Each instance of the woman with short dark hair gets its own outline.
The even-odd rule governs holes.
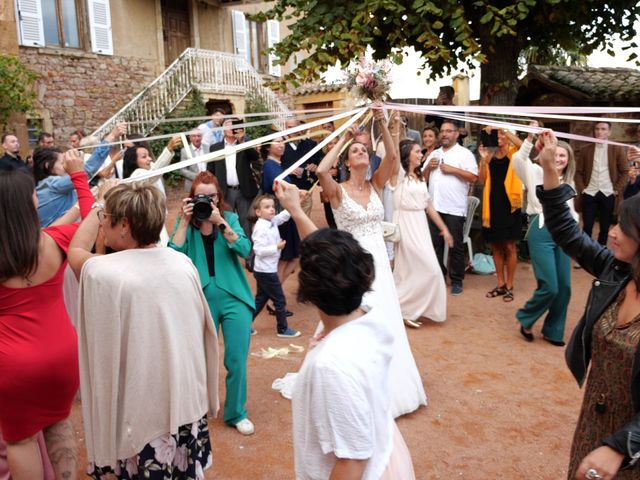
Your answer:
[[[321,228],[307,236],[301,246],[298,300],[315,305],[324,325],[324,336],[307,355],[296,379],[292,397],[293,436],[296,478],[395,480],[410,480],[415,478],[409,452],[392,416],[392,394],[390,382],[390,365],[394,350],[394,335],[384,308],[363,303],[363,295],[371,289],[376,273],[374,257],[359,244],[349,232]]]
[[[7,443],[9,469],[14,480],[44,478],[37,440],[39,432],[44,432],[48,452],[58,478],[75,478],[77,455],[73,431],[68,418],[78,386],[78,350],[76,333],[67,313],[62,292],[69,243],[78,227],[77,223],[41,229],[37,211],[38,202],[33,177],[18,171],[0,172],[0,373],[0,429]],[[70,153],[63,164],[76,191],[82,217],[90,212],[93,201],[81,159]]]

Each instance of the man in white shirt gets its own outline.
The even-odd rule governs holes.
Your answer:
[[[607,244],[608,231],[613,219],[613,215],[622,199],[622,193],[627,182],[629,168],[624,148],[618,146],[599,143],[591,143],[582,149],[576,159],[575,183],[577,195],[575,202],[576,210],[582,213],[583,225],[584,232],[591,236],[596,217],[599,216],[599,227],[598,242],[603,245]],[[611,122],[597,122],[594,127],[594,137],[601,140],[608,140],[611,134]]]
[[[444,240],[435,224],[429,220],[431,235],[434,248],[444,274],[448,273],[451,280],[451,291],[453,295],[461,295],[465,269],[463,235],[463,227],[465,222],[467,209],[467,198],[470,186],[477,181],[478,167],[474,155],[467,149],[457,143],[459,132],[458,126],[449,120],[442,122],[439,136],[441,147],[433,152],[425,163],[423,173],[429,187],[429,191],[434,207],[439,213],[453,237],[454,241],[454,248],[450,249],[449,266],[443,265]]]
[[[203,142],[203,136],[200,128],[195,128],[189,135],[189,146],[181,148],[180,160],[183,161],[192,158],[204,155],[209,152],[209,146]],[[180,174],[185,178],[184,189],[186,191],[190,191],[192,183],[197,174],[207,169],[205,162],[201,162],[194,165],[180,169]],[[191,155],[185,150],[189,147]]]
[[[257,150],[253,147],[235,152],[232,147],[245,141],[245,129],[238,125],[244,123],[238,119],[226,119],[223,123],[224,140],[212,145],[208,148],[212,152],[223,150],[227,150],[224,160],[210,162],[207,167],[218,179],[226,203],[238,214],[240,222],[246,235],[250,239],[252,226],[248,216],[251,204],[258,192],[258,185],[254,173],[261,168]]]

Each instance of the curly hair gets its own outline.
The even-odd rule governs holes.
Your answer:
[[[300,264],[298,301],[312,304],[328,315],[346,315],[357,309],[361,304],[363,295],[370,290],[375,277],[375,269],[373,256],[361,247],[351,234],[344,231],[325,228],[316,231],[307,237],[300,245]]]

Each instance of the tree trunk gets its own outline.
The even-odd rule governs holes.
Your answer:
[[[492,105],[509,106],[514,104],[517,93],[518,83],[518,60],[521,49],[520,39],[509,36],[494,39],[493,47],[485,50],[487,62],[481,65],[481,87],[480,104],[485,105]],[[488,42],[483,42],[486,46]]]

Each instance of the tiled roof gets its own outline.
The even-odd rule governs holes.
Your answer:
[[[570,95],[582,100],[598,102],[635,103],[640,102],[640,70],[628,68],[593,68],[595,67],[529,65],[527,77],[536,79],[546,84],[551,88],[557,87]]]
[[[346,83],[334,83],[332,84],[310,84],[304,85],[298,88],[294,91],[294,95],[305,95],[321,93],[330,92],[338,92],[343,90],[346,91]]]

